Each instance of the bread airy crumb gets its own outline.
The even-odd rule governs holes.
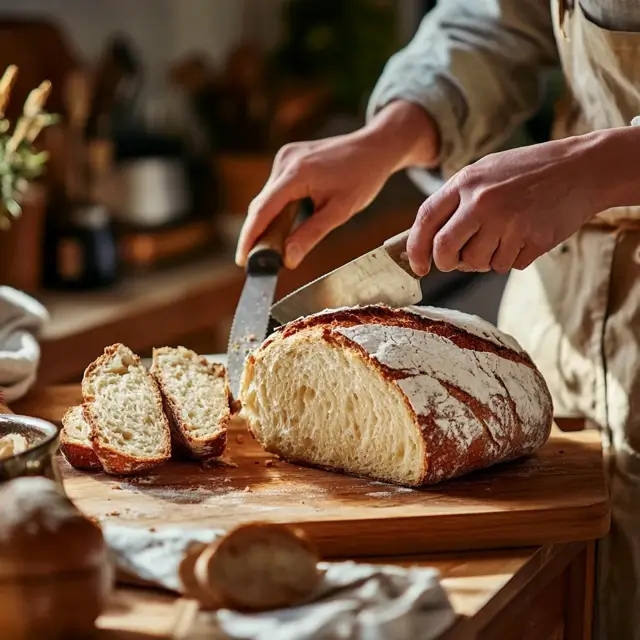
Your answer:
[[[153,363],[150,371],[157,383],[162,394],[165,410],[170,420],[174,444],[186,449],[191,456],[201,459],[215,458],[223,454],[227,440],[227,426],[231,418],[231,397],[225,366],[211,363],[191,350],[181,347],[165,347],[153,350]]]
[[[84,418],[82,405],[78,405],[70,408],[65,414],[62,419],[62,429],[60,435],[60,448],[67,461],[75,468],[83,470],[98,470],[102,469],[102,465],[92,447],[90,437],[90,427]]]
[[[171,448],[169,423],[163,410],[160,392],[153,378],[145,369],[138,356],[121,343],[106,348],[103,354],[87,368],[82,382],[83,404],[83,415],[90,427],[90,439],[93,449],[106,472],[118,475],[127,475],[157,466],[170,458]]]

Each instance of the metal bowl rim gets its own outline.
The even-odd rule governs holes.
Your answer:
[[[44,438],[38,445],[30,447],[22,452],[0,461],[0,464],[5,463],[9,460],[18,460],[24,457],[32,457],[34,453],[42,449],[46,449],[58,438],[60,430],[54,423],[43,419],[22,415],[8,413],[10,414],[0,414],[0,427],[5,423],[12,423],[41,430],[43,432]]]

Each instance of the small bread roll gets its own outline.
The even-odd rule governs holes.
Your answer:
[[[317,567],[318,555],[302,531],[284,525],[265,523],[251,523],[234,529],[219,541],[207,546],[198,556],[194,564],[195,579],[201,591],[209,595],[204,605],[245,611],[262,611],[296,605],[310,596],[319,583],[320,573]],[[203,600],[191,583],[191,595]]]

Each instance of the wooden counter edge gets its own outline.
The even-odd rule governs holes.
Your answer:
[[[569,640],[587,640],[591,634],[593,613],[594,569],[594,542],[542,546],[537,548],[399,557],[387,557],[375,559],[352,558],[360,561],[407,566],[433,567],[441,571],[442,583],[458,616],[457,622],[438,640],[500,640],[513,637],[516,630],[522,632],[517,637],[547,640],[562,638]],[[100,628],[107,633],[106,637],[121,640],[136,637],[169,637],[178,617],[180,599],[164,592],[133,588],[122,588],[114,594],[112,607],[104,612],[99,621]],[[195,621],[192,629],[193,637],[217,637],[210,616],[202,613]]]

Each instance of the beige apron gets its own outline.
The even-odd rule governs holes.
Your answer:
[[[640,210],[626,208],[607,211],[598,217],[602,225],[590,225],[521,272],[512,272],[505,292],[499,318],[500,327],[517,337],[538,364],[553,393],[556,417],[583,417],[602,429],[607,456],[613,521],[611,533],[599,547],[598,605],[596,615],[596,635],[601,640],[640,639]],[[640,33],[614,32],[598,27],[585,16],[576,1],[573,7],[557,0],[552,3],[557,43],[571,96],[556,123],[554,134],[557,138],[605,128],[628,126],[633,117],[640,114]],[[640,181],[640,160],[631,157],[629,162],[638,162]]]

